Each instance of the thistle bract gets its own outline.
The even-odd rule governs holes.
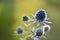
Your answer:
[[[34,36],[33,35],[32,40],[38,40],[38,37]]]

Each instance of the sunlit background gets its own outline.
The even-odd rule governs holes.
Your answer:
[[[33,14],[39,9],[41,9],[41,8],[46,10],[47,14],[50,19],[51,23],[52,21],[51,27],[51,31],[46,35],[47,39],[45,40],[60,40],[60,0],[0,0],[0,40],[18,40],[22,37],[24,37],[28,35],[29,34],[30,34],[28,31],[29,28],[25,27],[23,21],[22,23],[22,19],[21,21],[23,15],[27,15],[31,17],[32,18],[33,18],[32,15]],[[16,29],[18,26],[22,26],[23,30],[24,28],[24,33],[20,35],[16,35],[15,33]],[[27,40],[31,40],[29,37]],[[31,26],[32,27],[35,25]],[[43,40],[45,39],[40,39]]]

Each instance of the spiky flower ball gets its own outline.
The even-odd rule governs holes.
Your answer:
[[[29,20],[28,16],[23,16],[22,19],[24,21],[28,21]]]
[[[38,36],[38,37],[43,35],[44,33],[43,29],[42,28],[38,28],[36,31],[36,36]]]
[[[43,25],[44,32],[49,32],[51,28],[49,25],[45,25],[44,27]]]
[[[39,21],[42,21],[46,18],[46,14],[45,10],[41,9],[37,11],[35,17],[35,19]]]
[[[22,34],[23,33],[23,29],[20,27],[18,27],[16,31],[17,34]]]

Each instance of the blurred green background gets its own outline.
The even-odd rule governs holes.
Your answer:
[[[42,8],[46,10],[47,14],[50,19],[50,21],[52,21],[51,27],[51,31],[47,34],[49,35],[46,35],[47,39],[45,40],[60,40],[60,0],[0,0],[0,40],[19,40],[19,38],[24,37],[30,33],[27,31],[29,29],[24,26],[22,20],[21,22],[21,18],[23,15],[27,15],[31,17],[32,18],[31,14],[34,14],[38,9]],[[21,25],[25,31],[23,32],[28,32],[21,35],[17,35],[14,33],[18,25],[19,27]],[[30,40],[32,39],[27,39]],[[43,40],[45,39],[40,39]]]

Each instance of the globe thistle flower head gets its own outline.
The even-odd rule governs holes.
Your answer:
[[[20,27],[18,27],[16,31],[17,34],[22,34],[23,33],[23,29]]]
[[[45,10],[41,9],[40,9],[36,12],[35,19],[41,21],[42,21],[46,18],[46,14]]]
[[[42,28],[38,28],[36,31],[36,36],[38,36],[38,37],[43,35],[44,33],[43,29]]]
[[[27,17],[26,15],[22,17],[23,22],[24,21],[28,21],[29,20],[28,15]]]
[[[44,32],[49,32],[51,28],[49,25],[45,25],[44,28],[43,26]]]

